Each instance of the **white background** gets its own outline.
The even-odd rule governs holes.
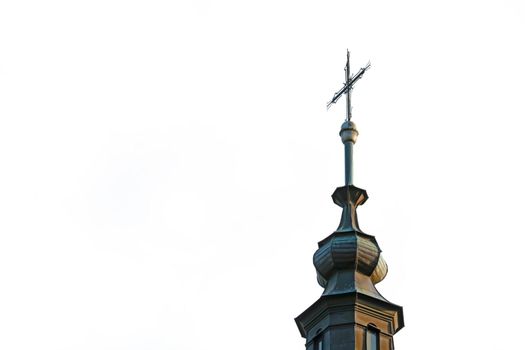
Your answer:
[[[317,242],[337,228],[340,212],[329,196],[343,181],[343,148],[337,135],[345,114],[343,100],[327,113],[325,103],[342,85],[346,48],[352,51],[353,72],[370,60],[373,64],[353,93],[354,119],[361,134],[355,149],[355,184],[367,190],[371,199],[360,209],[361,228],[378,239],[391,272],[377,288],[388,299],[404,307],[406,327],[395,336],[396,349],[517,349],[523,323],[523,250],[524,148],[525,8],[522,1],[103,1],[1,1],[0,8],[0,349],[186,349],[305,349],[293,319],[321,295],[311,260]]]

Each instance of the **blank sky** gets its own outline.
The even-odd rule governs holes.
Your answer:
[[[324,105],[343,84],[346,48],[351,50],[354,73],[370,59],[373,65],[353,91],[354,119],[361,134],[355,147],[355,185],[367,189],[370,199],[359,211],[362,230],[377,237],[390,272],[377,288],[387,299],[404,307],[406,327],[395,336],[396,349],[483,349],[514,348],[523,322],[523,244],[524,153],[525,7],[521,1],[121,1],[18,1],[0,3],[0,348],[12,350],[104,350],[305,349],[293,319],[321,296],[311,259],[318,241],[334,232],[341,210],[331,202],[330,193],[343,183],[343,148],[337,133],[345,115],[343,100],[327,112]]]

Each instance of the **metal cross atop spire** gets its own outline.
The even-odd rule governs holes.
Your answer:
[[[350,72],[350,53],[347,49],[347,60],[345,68],[345,83],[343,87],[339,91],[335,93],[333,97],[327,104],[327,109],[331,108],[331,105],[336,103],[340,97],[344,94],[346,94],[346,100],[347,114],[346,119],[349,123],[352,115],[351,98],[351,92],[355,84],[364,74],[371,66],[370,62],[364,67],[359,70],[359,72],[352,76]]]

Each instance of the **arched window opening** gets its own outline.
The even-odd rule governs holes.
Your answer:
[[[314,350],[324,350],[323,345],[323,335],[322,333],[318,335],[317,335],[315,339],[314,340]]]
[[[366,332],[366,350],[379,350],[379,330],[373,325],[368,325]]]

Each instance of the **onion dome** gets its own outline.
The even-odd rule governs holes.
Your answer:
[[[375,237],[361,232],[356,231],[342,232],[337,231],[319,243],[319,249],[314,253],[313,262],[317,272],[317,279],[319,284],[326,289],[322,295],[346,293],[359,291],[376,296],[377,292],[373,286],[383,280],[387,273],[388,269],[387,265],[382,256],[381,251]]]

